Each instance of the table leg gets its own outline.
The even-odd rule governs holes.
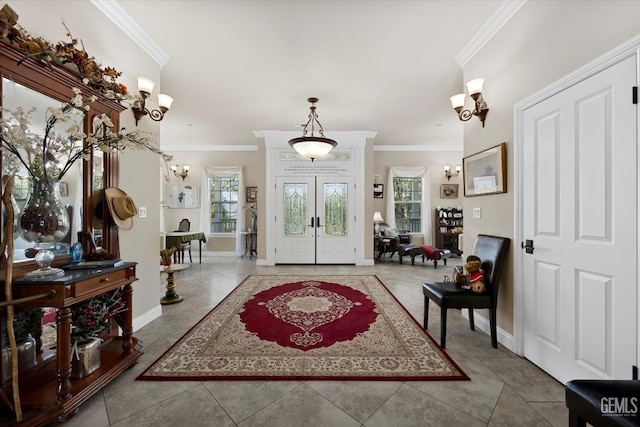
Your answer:
[[[199,262],[201,265],[202,249],[202,240],[199,240]]]
[[[168,270],[170,271],[165,271],[167,274],[167,284],[166,288],[167,290],[165,296],[161,300],[161,304],[165,305],[170,304],[178,303],[183,301],[183,297],[178,295],[175,290],[174,275],[174,271]]]

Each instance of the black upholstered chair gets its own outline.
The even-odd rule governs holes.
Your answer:
[[[487,292],[480,294],[474,293],[470,290],[464,289],[456,283],[427,283],[423,284],[424,304],[424,318],[423,325],[426,330],[428,326],[429,300],[441,307],[441,347],[445,349],[447,312],[448,309],[460,309],[465,308],[469,309],[469,320],[471,330],[475,330],[473,309],[489,309],[492,346],[497,349],[496,311],[499,282],[504,259],[510,242],[508,238],[479,234],[476,239],[472,253],[480,257],[485,276],[485,283],[487,287]]]

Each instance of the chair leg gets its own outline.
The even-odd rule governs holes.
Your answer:
[[[441,345],[442,349],[445,349],[446,337],[446,329],[447,313],[447,309],[441,307]]]
[[[193,263],[192,258],[191,247],[189,247],[188,251],[190,263]]]
[[[428,323],[429,303],[430,299],[426,296],[424,296],[424,310],[423,327],[424,329],[428,329]]]
[[[473,308],[468,308],[469,321],[470,325],[470,329],[473,331],[475,331],[475,327],[474,316]]]
[[[498,347],[497,342],[497,328],[496,309],[494,308],[495,309],[490,309],[490,321],[491,337],[493,349]]]

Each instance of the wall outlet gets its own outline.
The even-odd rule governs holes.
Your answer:
[[[477,207],[475,208],[473,208],[473,218],[480,219],[481,217],[481,208]]]
[[[139,207],[138,210],[138,217],[141,218],[146,218],[147,214],[147,212],[146,207]]]

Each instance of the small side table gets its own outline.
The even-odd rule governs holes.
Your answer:
[[[241,258],[243,258],[249,251],[250,260],[254,254],[257,258],[257,250],[256,252],[257,244],[257,232],[253,231],[249,231],[248,232],[244,232],[240,233],[245,235],[245,251]]]
[[[167,267],[165,266],[161,266],[161,273],[167,273],[167,278],[166,293],[164,297],[162,297],[160,301],[162,305],[175,304],[183,301],[183,297],[177,294],[175,290],[174,273],[185,270],[191,267],[187,264],[173,264]]]

